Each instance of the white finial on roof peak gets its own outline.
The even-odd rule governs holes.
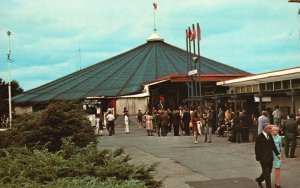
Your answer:
[[[147,40],[147,42],[162,41],[164,41],[164,39],[159,36],[155,31]]]

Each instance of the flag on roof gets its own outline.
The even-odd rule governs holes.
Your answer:
[[[190,31],[186,29],[186,39],[189,39],[190,37]]]
[[[157,3],[153,3],[154,10],[158,9],[157,8]]]
[[[199,42],[201,39],[201,32],[200,25],[201,24],[197,23],[197,38]]]
[[[191,30],[190,36],[190,40],[193,41],[195,40],[196,34],[194,24]]]

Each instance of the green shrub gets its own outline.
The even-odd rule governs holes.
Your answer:
[[[71,137],[73,142],[78,146],[83,147],[92,142],[96,142],[96,138],[94,135],[94,133],[89,121],[85,116],[84,112],[79,104],[72,102],[64,101],[60,101],[48,105],[46,109],[39,111],[35,113],[29,114],[19,118],[14,122],[13,121],[12,130],[0,132],[0,147],[5,148],[11,146],[16,147],[20,147],[25,146],[31,148],[41,148],[45,146],[45,143],[49,151],[57,151],[61,148],[62,142],[62,138]]]
[[[12,148],[0,149],[0,187],[85,187],[127,187],[161,187],[161,182],[153,180],[152,172],[155,170],[153,165],[148,166],[144,165],[138,166],[131,165],[127,163],[129,159],[128,155],[125,155],[122,148],[114,150],[98,150],[95,144],[90,144],[86,147],[82,148],[77,147],[69,140],[65,140],[61,150],[57,152],[48,152],[46,149],[42,150],[30,150],[26,147],[18,148]]]

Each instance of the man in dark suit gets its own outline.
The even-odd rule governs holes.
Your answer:
[[[190,113],[188,108],[186,108],[188,107],[184,108],[183,116],[182,117],[182,121],[184,125],[185,135],[190,135],[190,129],[189,125],[191,118]]]
[[[267,125],[263,130],[261,134],[259,134],[256,140],[255,147],[256,160],[259,161],[262,168],[262,173],[256,180],[260,188],[262,188],[262,182],[265,181],[266,185],[267,188],[271,188],[271,177],[273,158],[273,152],[275,153],[279,160],[281,157],[279,152],[278,152],[271,134],[270,135],[273,125]]]
[[[283,130],[285,138],[285,154],[286,158],[291,157],[289,158],[294,158],[295,156],[295,151],[297,142],[298,128],[298,124],[294,119],[293,120],[294,116],[293,114],[290,114],[288,119],[283,127]],[[291,148],[289,152],[289,146],[291,143]]]

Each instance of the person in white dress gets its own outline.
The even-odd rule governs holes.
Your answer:
[[[129,134],[130,130],[129,132],[129,126],[130,122],[128,114],[128,112],[125,112],[124,115],[124,119],[125,129],[125,133],[128,134]]]
[[[100,123],[100,118],[98,115],[96,118],[96,124],[95,135],[99,135]]]

